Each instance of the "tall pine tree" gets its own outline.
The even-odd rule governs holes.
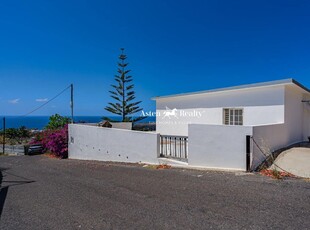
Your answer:
[[[127,74],[131,71],[125,68],[129,65],[124,61],[128,58],[124,53],[124,48],[121,48],[121,54],[119,55],[118,70],[117,69],[118,75],[115,75],[116,84],[110,85],[114,88],[109,92],[112,99],[113,98],[115,102],[114,103],[110,102],[104,109],[116,115],[121,115],[121,122],[134,122],[145,118],[140,116],[138,117],[133,117],[133,115],[143,110],[139,107],[140,101],[135,101],[136,97],[135,98],[135,93],[133,89],[135,84],[132,84],[133,77]]]

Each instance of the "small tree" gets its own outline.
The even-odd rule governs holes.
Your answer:
[[[124,48],[121,48],[121,53],[119,57],[118,68],[118,75],[115,75],[116,84],[112,85],[113,90],[109,91],[111,95],[110,96],[116,101],[113,103],[108,103],[109,105],[105,107],[105,110],[117,115],[121,115],[121,122],[134,122],[142,119],[145,117],[139,117],[133,118],[134,114],[143,110],[139,107],[140,101],[135,101],[135,93],[133,89],[134,87],[132,76],[127,74],[131,71],[125,68],[129,65],[124,61],[128,58],[124,53]],[[107,119],[110,120],[112,119]]]
[[[46,129],[54,130],[62,128],[69,123],[70,123],[70,118],[61,116],[58,114],[54,114],[56,115],[52,115],[49,119],[49,122],[45,128]]]
[[[30,136],[30,132],[25,126],[21,126],[18,130],[18,134],[20,138],[29,138]]]

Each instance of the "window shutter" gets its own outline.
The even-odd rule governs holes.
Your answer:
[[[224,123],[225,125],[229,125],[229,117],[230,113],[229,115],[229,109],[224,109]]]
[[[228,125],[243,125],[243,109],[225,108],[227,109],[223,109],[223,124]]]

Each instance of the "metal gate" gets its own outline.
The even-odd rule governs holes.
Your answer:
[[[176,136],[164,135],[160,135],[160,157],[174,158],[182,160],[187,160],[188,156],[188,137],[186,136]]]

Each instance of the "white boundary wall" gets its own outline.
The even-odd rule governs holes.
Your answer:
[[[206,168],[239,170],[246,171],[246,136],[248,135],[252,136],[253,127],[247,126],[234,126],[212,125],[190,124],[189,127],[189,157],[188,162],[190,166]]]
[[[206,168],[236,170],[246,171],[246,135],[253,136],[254,139],[267,156],[271,152],[302,140],[295,137],[290,134],[290,126],[284,124],[280,124],[260,126],[237,126],[194,124],[189,124],[188,152],[188,167]],[[159,134],[147,132],[134,131],[74,124],[69,124],[69,158],[74,159],[109,161],[135,163],[139,162],[143,163],[158,164],[159,148]],[[252,169],[256,167],[264,158],[259,149],[251,142]]]
[[[297,143],[303,141],[303,137],[302,134],[303,130],[301,128],[299,131],[299,135],[292,135],[292,131],[290,126],[285,124],[274,124],[276,125],[257,126],[253,127],[253,138],[256,142],[265,155],[269,155],[274,151],[288,146],[292,144]],[[264,156],[255,144],[253,144],[253,156],[252,163],[254,167],[258,166],[264,159]]]
[[[69,158],[74,159],[108,161],[125,162],[134,163],[141,162],[145,163],[158,164],[158,160],[157,158],[159,154],[159,134],[153,133],[127,130],[110,128],[106,128],[74,124],[69,124]]]
[[[299,135],[292,135],[290,126],[285,124],[279,124],[259,126],[235,126],[213,125],[191,124],[189,126],[189,137],[188,141],[189,151],[189,156],[188,160],[189,166],[208,168],[228,169],[237,170],[246,170],[246,136],[248,135],[252,136],[254,140],[261,149],[257,148],[252,139],[250,148],[251,152],[251,168],[255,169],[265,158],[261,150],[264,152],[265,156],[269,155],[274,151],[288,146],[295,143],[303,141],[302,130],[299,130]]]

